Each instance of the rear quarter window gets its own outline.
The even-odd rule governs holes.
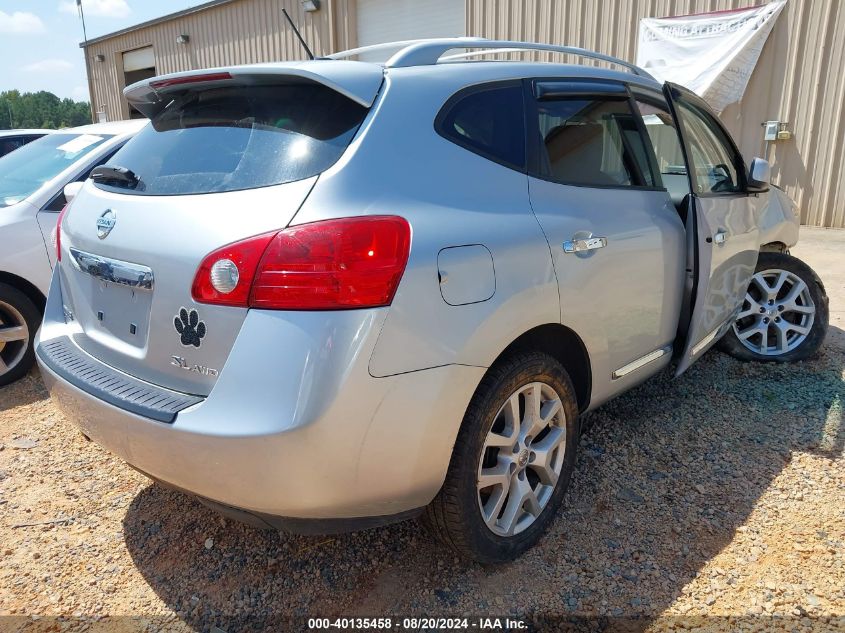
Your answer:
[[[137,185],[118,188],[113,184],[96,183],[100,187],[139,194],[154,195],[200,194],[257,188],[309,178],[324,171],[338,160],[356,133],[368,109],[321,84],[236,86],[189,92],[177,97],[113,157],[109,164],[131,170],[137,178]]]
[[[525,125],[523,91],[521,82],[512,82],[478,85],[463,89],[451,97],[444,105],[435,122],[435,128],[440,135],[474,153],[493,161],[521,171],[525,170]]]

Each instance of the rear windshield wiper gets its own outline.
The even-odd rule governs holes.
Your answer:
[[[90,177],[97,183],[121,187],[134,188],[139,184],[139,178],[132,171],[125,167],[117,166],[101,165],[92,170]]]

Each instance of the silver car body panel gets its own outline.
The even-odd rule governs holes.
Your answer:
[[[591,67],[538,63],[476,62],[393,68],[341,60],[261,66],[261,74],[291,75],[291,68],[373,106],[341,158],[316,178],[258,189],[201,195],[145,196],[107,191],[87,182],[70,209],[62,241],[63,259],[53,280],[40,341],[66,337],[98,361],[153,384],[202,396],[204,401],[180,412],[172,424],[159,423],[106,404],[42,367],[48,387],[65,413],[93,439],[152,476],[218,502],[268,514],[306,518],[362,517],[395,514],[428,504],[442,484],[463,414],[485,371],[514,340],[535,327],[549,324],[569,326],[588,351],[592,376],[591,408],[666,367],[681,311],[686,265],[686,233],[666,191],[570,187],[546,182],[486,160],[438,135],[432,122],[449,96],[472,84],[530,77],[581,77],[613,79],[660,89],[659,84],[641,76]],[[213,249],[251,235],[325,219],[384,214],[404,216],[412,227],[412,243],[408,263],[390,308],[328,311],[271,311],[196,304],[191,298],[191,283],[201,259]],[[151,269],[154,289],[140,292],[73,269],[64,259],[71,249]],[[763,206],[739,206],[718,212],[741,216],[732,248],[707,257],[707,266],[747,273],[759,243],[750,223]],[[195,310],[208,329],[200,348],[182,347],[173,322],[182,308]],[[564,253],[562,243],[584,233],[608,239],[606,247],[585,253]],[[107,208],[117,212],[116,224],[104,239],[97,237],[97,220]],[[217,370],[216,375],[187,372],[172,356]],[[126,89],[131,99],[153,99],[147,82]],[[227,70],[244,78],[256,76],[255,66]],[[126,331],[131,322],[138,325],[136,341]],[[706,318],[697,316],[696,331],[706,327]]]
[[[407,268],[371,360],[370,370],[376,377],[457,363],[488,368],[508,345],[526,331],[545,324],[561,322],[561,300],[545,234],[531,208],[527,176],[473,154],[437,134],[432,125],[408,125],[408,111],[414,111],[414,119],[433,121],[445,101],[460,89],[476,83],[537,75],[593,77],[652,83],[628,73],[566,65],[479,62],[471,64],[471,78],[465,64],[390,69],[370,120],[378,122],[362,132],[341,160],[319,177],[320,181],[292,222],[297,224],[350,215],[396,213],[412,218],[415,238]],[[436,255],[440,248],[472,244],[482,244],[492,253],[497,291],[488,301],[452,307],[441,297],[419,289],[439,287]],[[602,340],[583,340],[588,350],[608,347]],[[611,393],[593,392],[599,402]],[[402,135],[403,143],[395,143],[397,133]],[[606,370],[608,379],[615,367]]]
[[[373,378],[366,367],[388,309],[329,312],[285,312],[250,310],[216,387],[204,401],[180,413],[172,425],[153,421],[105,403],[67,383],[41,364],[47,386],[63,412],[93,440],[154,477],[219,502],[259,512],[291,517],[322,518],[388,515],[425,505],[442,485],[453,442],[466,405],[485,370],[457,365],[385,378]],[[69,333],[62,317],[62,294],[57,275],[49,296],[44,326],[39,332],[38,345]]]
[[[694,198],[694,212],[697,225],[698,249],[697,294],[686,341],[676,372],[678,376],[718,341],[732,323],[741,306],[757,261],[760,246],[757,220],[763,200],[759,197],[743,195]]]
[[[629,388],[668,363],[672,356],[654,357],[653,362],[636,371],[617,373],[619,369],[672,344],[678,329],[686,257],[684,226],[667,192],[627,188],[593,188],[564,185],[531,177],[529,183],[532,206],[548,239],[560,290],[560,321],[578,334],[584,343],[592,365],[592,407]],[[579,253],[566,253],[562,245],[565,241],[595,237],[606,238],[606,246]]]
[[[799,239],[800,219],[800,214],[796,204],[779,188],[772,186],[767,192],[758,194],[761,203],[758,217],[759,239],[760,245],[781,244],[788,248],[796,245]]]
[[[220,246],[251,236],[286,227],[316,181],[316,177],[281,185],[209,195],[153,196],[120,194],[98,188],[90,181],[84,185],[66,214],[63,227],[69,238],[62,244],[64,258],[72,247],[93,255],[119,260],[151,269],[156,284],[152,293],[97,279],[76,267],[60,267],[66,307],[73,313],[75,322],[72,338],[81,349],[110,365],[149,382],[193,394],[208,395],[217,377],[212,374],[187,371],[172,362],[174,356],[186,359],[184,364],[222,370],[248,312],[245,308],[196,304],[189,292],[198,266],[204,256]],[[209,330],[200,347],[182,345],[173,323],[182,308],[195,312]],[[108,209],[116,214],[114,227],[105,239],[98,236],[97,220]]]

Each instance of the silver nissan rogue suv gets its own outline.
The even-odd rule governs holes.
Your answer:
[[[56,266],[36,353],[52,397],[85,434],[155,480],[191,493],[218,510],[260,525],[305,532],[329,532],[375,526],[424,513],[435,533],[461,554],[486,562],[510,560],[537,541],[563,502],[578,448],[579,416],[672,364],[679,375],[717,342],[738,357],[769,362],[807,358],[820,347],[827,325],[827,300],[816,274],[786,252],[799,236],[795,206],[769,182],[769,164],[757,157],[747,167],[726,129],[699,98],[676,85],[661,85],[635,65],[580,49],[477,39],[407,41],[384,63],[351,61],[360,49],[313,61],[242,66],[165,75],[129,86],[124,94],[151,122],[88,180],[61,218]],[[502,49],[572,53],[619,68],[483,59]]]

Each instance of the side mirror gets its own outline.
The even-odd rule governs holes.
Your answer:
[[[755,156],[751,162],[748,179],[748,187],[751,192],[760,192],[768,190],[771,176],[769,163],[764,159]]]
[[[63,191],[66,202],[68,205],[74,199],[81,189],[83,185],[83,182],[76,181],[66,184]]]

